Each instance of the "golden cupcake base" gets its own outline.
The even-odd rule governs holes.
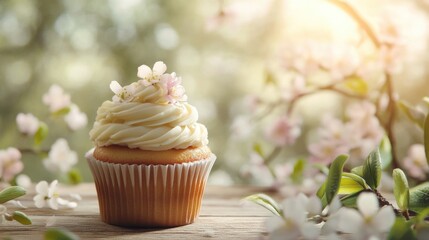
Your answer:
[[[205,187],[209,173],[214,163],[216,158],[213,154],[208,158],[201,160],[181,163],[160,165],[144,164],[125,164],[105,162],[95,159],[92,150],[87,153],[86,157],[93,175],[98,195],[101,219],[108,224],[131,227],[171,227],[185,225],[194,222],[198,216]]]

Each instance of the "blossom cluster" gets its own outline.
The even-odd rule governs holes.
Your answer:
[[[345,233],[350,234],[353,239],[361,240],[368,239],[385,239],[395,221],[395,215],[391,206],[385,206],[380,208],[378,200],[374,193],[365,192],[360,194],[356,201],[357,209],[346,207],[342,207],[338,197],[334,198],[330,205],[323,211],[322,204],[319,198],[315,196],[308,198],[304,195],[300,194],[294,197],[286,198],[281,205],[282,215],[273,217],[266,222],[267,228],[270,233],[270,239],[317,239],[321,238],[332,239],[340,239],[339,234]]]
[[[309,144],[308,149],[310,153],[310,161],[328,164],[337,156],[343,153],[355,154],[351,156],[352,165],[358,165],[369,153],[373,149],[380,143],[384,135],[384,131],[376,116],[376,109],[374,105],[367,101],[365,101],[349,105],[346,111],[347,122],[342,121],[329,115],[323,117],[321,125],[318,129],[318,135],[320,139],[317,142]]]
[[[156,85],[163,89],[163,92],[165,92],[165,97],[167,102],[171,104],[178,102],[182,102],[187,100],[187,95],[185,94],[185,90],[181,83],[182,82],[181,77],[178,77],[175,72],[171,73],[166,73],[167,67],[163,62],[159,61],[154,64],[152,69],[146,65],[141,65],[138,69],[137,75],[140,80],[135,84],[131,84],[123,87],[116,81],[111,81],[110,88],[115,94],[112,100],[115,102],[121,102],[123,101],[128,102],[133,100],[138,87],[141,86],[146,87]]]

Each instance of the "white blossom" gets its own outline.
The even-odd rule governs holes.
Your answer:
[[[65,173],[69,171],[72,166],[76,164],[78,160],[77,153],[74,151],[70,150],[69,146],[66,140],[62,138],[60,138],[53,144],[49,153],[48,158],[44,159],[43,162],[44,166],[50,171],[56,173]]]
[[[65,93],[63,89],[59,86],[55,84],[50,87],[48,92],[43,95],[43,103],[48,106],[49,106],[50,110],[50,112],[55,112],[67,107],[71,104],[70,95]]]
[[[77,204],[76,202],[69,201],[60,197],[60,196],[56,189],[58,182],[59,181],[55,180],[49,184],[45,181],[43,181],[39,182],[36,186],[36,195],[33,199],[36,207],[41,208],[42,208],[46,205],[50,208],[55,210],[59,210],[59,206],[64,206],[68,208],[74,208],[78,205]]]
[[[17,185],[22,187],[25,188],[29,188],[31,186],[32,182],[29,176],[25,174],[21,174],[16,177],[16,181]]]
[[[321,205],[320,200],[316,203],[318,199],[312,198],[310,201],[305,195],[301,194],[295,197],[285,199],[282,203],[283,217],[275,216],[271,218],[266,222],[267,228],[270,233],[270,239],[317,239],[320,233],[320,229],[312,222],[307,221],[308,213],[321,212]],[[314,206],[309,206],[314,204]]]
[[[23,113],[19,113],[16,118],[16,122],[19,130],[20,132],[27,135],[32,136],[36,133],[39,127],[39,121],[33,114],[29,113],[25,114]]]
[[[73,103],[70,107],[70,111],[69,112],[64,118],[65,121],[71,130],[75,131],[82,128],[86,126],[88,121],[87,116],[84,112],[81,112],[78,106],[74,104]]]
[[[147,86],[160,82],[160,79],[167,69],[167,66],[161,61],[157,61],[154,65],[152,69],[146,65],[142,65],[138,67],[138,71],[137,76],[142,79],[141,82],[144,86]]]
[[[360,240],[376,238],[381,239],[387,234],[394,223],[395,219],[395,215],[391,206],[386,206],[380,209],[377,197],[372,193],[365,192],[360,194],[357,200],[357,204],[358,210],[347,208],[341,208],[338,212],[339,216],[338,225],[338,230],[345,233],[351,233],[352,238],[355,239]]]

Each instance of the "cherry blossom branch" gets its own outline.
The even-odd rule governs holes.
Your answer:
[[[273,160],[281,153],[282,147],[277,146],[277,147],[274,148],[271,152],[264,160],[265,164],[268,165]]]
[[[363,100],[366,99],[366,96],[353,94],[343,90],[336,88],[337,83],[333,83],[325,86],[320,87],[312,91],[306,92],[300,94],[295,96],[290,102],[289,107],[287,113],[290,114],[293,112],[293,107],[294,109],[295,102],[304,97],[318,93],[321,91],[332,91],[340,94],[346,97],[355,98]]]
[[[336,6],[342,10],[355,20],[360,27],[364,30],[370,39],[377,48],[380,48],[380,42],[377,36],[371,27],[365,20],[357,11],[357,10],[353,8],[350,4],[345,1],[341,0],[326,0]]]
[[[20,148],[18,149],[21,153],[26,154],[32,154],[47,153],[45,154],[49,153],[50,150],[48,149],[37,149],[39,150],[29,148],[21,149]]]

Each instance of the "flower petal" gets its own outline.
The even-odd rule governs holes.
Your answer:
[[[146,65],[140,65],[142,66],[138,67],[138,71],[137,76],[140,78],[144,79],[150,77],[151,77],[152,73],[152,70]]]
[[[283,219],[281,217],[277,216],[272,216],[274,217],[270,217],[265,223],[266,227],[269,232],[273,231],[278,228],[282,228],[281,227],[286,224],[285,223]]]
[[[362,192],[359,196],[357,200],[357,206],[359,210],[365,218],[368,218],[375,215],[377,212],[379,208],[379,204],[377,198],[374,193]]]
[[[354,233],[359,231],[362,229],[360,229],[363,223],[363,219],[361,215],[354,209],[346,208],[342,208],[336,213],[339,214],[338,230],[345,233]]]
[[[120,94],[120,93],[122,90],[122,88],[120,84],[116,81],[111,81],[110,85],[110,89],[116,94]]]
[[[317,239],[320,234],[320,228],[318,228],[315,224],[310,222],[307,222],[300,226],[301,235],[305,238],[303,239]]]
[[[48,204],[51,209],[58,210],[58,203],[57,198],[51,198],[48,200]]]
[[[395,215],[393,211],[392,207],[388,206],[384,206],[386,207],[381,208],[379,212],[377,213],[373,219],[373,222],[374,226],[380,233],[389,231],[395,221]]]
[[[338,211],[341,207],[342,206],[341,201],[340,201],[338,196],[336,195],[331,202],[329,206],[328,214],[329,212],[329,214],[333,214],[337,212],[338,212]]]
[[[43,195],[39,195],[41,194],[37,195],[33,198],[34,203],[37,208],[41,208],[44,207],[45,203],[45,196]]]
[[[57,183],[58,185],[58,180],[55,180],[50,184],[48,192],[48,197],[52,198],[55,193],[56,187]]]
[[[167,70],[167,66],[161,61],[159,61],[155,63],[153,69],[153,74],[159,76],[160,76]]]
[[[322,204],[320,200],[317,196],[313,196],[309,198],[307,203],[306,204],[306,208],[309,214],[314,216],[315,215],[320,214],[322,210]]]
[[[39,194],[46,195],[48,194],[48,189],[49,187],[47,182],[46,181],[42,181],[38,183],[35,188],[37,193]]]

